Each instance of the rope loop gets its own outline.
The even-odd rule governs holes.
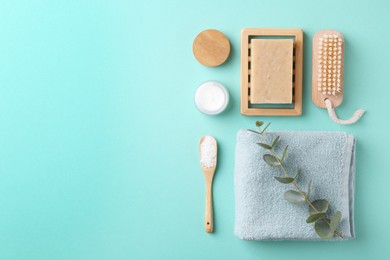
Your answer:
[[[327,98],[324,100],[327,108],[328,113],[331,119],[335,122],[342,125],[347,125],[355,123],[362,117],[365,112],[365,110],[360,109],[355,111],[355,112],[351,118],[347,120],[342,120],[338,118],[332,105],[331,101]]]

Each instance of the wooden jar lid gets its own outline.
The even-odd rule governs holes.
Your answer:
[[[229,55],[230,51],[230,44],[228,38],[221,32],[217,30],[212,29],[208,29],[198,34],[193,43],[193,53],[198,62],[206,66],[217,66],[223,64],[227,59]]]

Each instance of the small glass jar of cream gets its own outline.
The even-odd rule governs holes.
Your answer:
[[[199,111],[205,114],[212,115],[216,115],[222,113],[226,108],[229,102],[229,94],[226,88],[220,83],[216,81],[206,81],[199,86],[196,90],[195,95],[195,104]]]

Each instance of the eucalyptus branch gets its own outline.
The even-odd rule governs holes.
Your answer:
[[[299,170],[293,178],[289,173],[288,173],[283,162],[287,152],[288,146],[285,147],[281,159],[277,154],[274,149],[280,138],[278,135],[271,144],[267,144],[265,136],[265,132],[270,124],[269,122],[265,128],[261,129],[264,123],[261,121],[257,121],[256,125],[260,131],[249,130],[262,136],[263,143],[258,143],[258,145],[271,152],[271,154],[265,154],[263,157],[264,161],[271,166],[276,167],[279,165],[286,177],[274,177],[275,179],[284,184],[292,184],[296,190],[289,190],[285,192],[284,196],[287,201],[291,203],[300,205],[307,204],[309,207],[310,216],[306,220],[307,223],[311,223],[315,222],[315,231],[321,238],[328,239],[334,236],[335,234],[341,238],[344,238],[343,234],[339,231],[337,229],[341,219],[341,213],[338,211],[333,215],[331,219],[328,219],[326,214],[329,207],[328,201],[324,199],[316,200],[312,202],[309,198],[311,190],[311,180],[309,183],[307,192],[304,192],[298,185],[296,181],[299,174]]]

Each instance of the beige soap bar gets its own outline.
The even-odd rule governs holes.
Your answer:
[[[292,104],[292,84],[293,62],[293,39],[251,39],[251,73],[250,102],[253,104]]]

